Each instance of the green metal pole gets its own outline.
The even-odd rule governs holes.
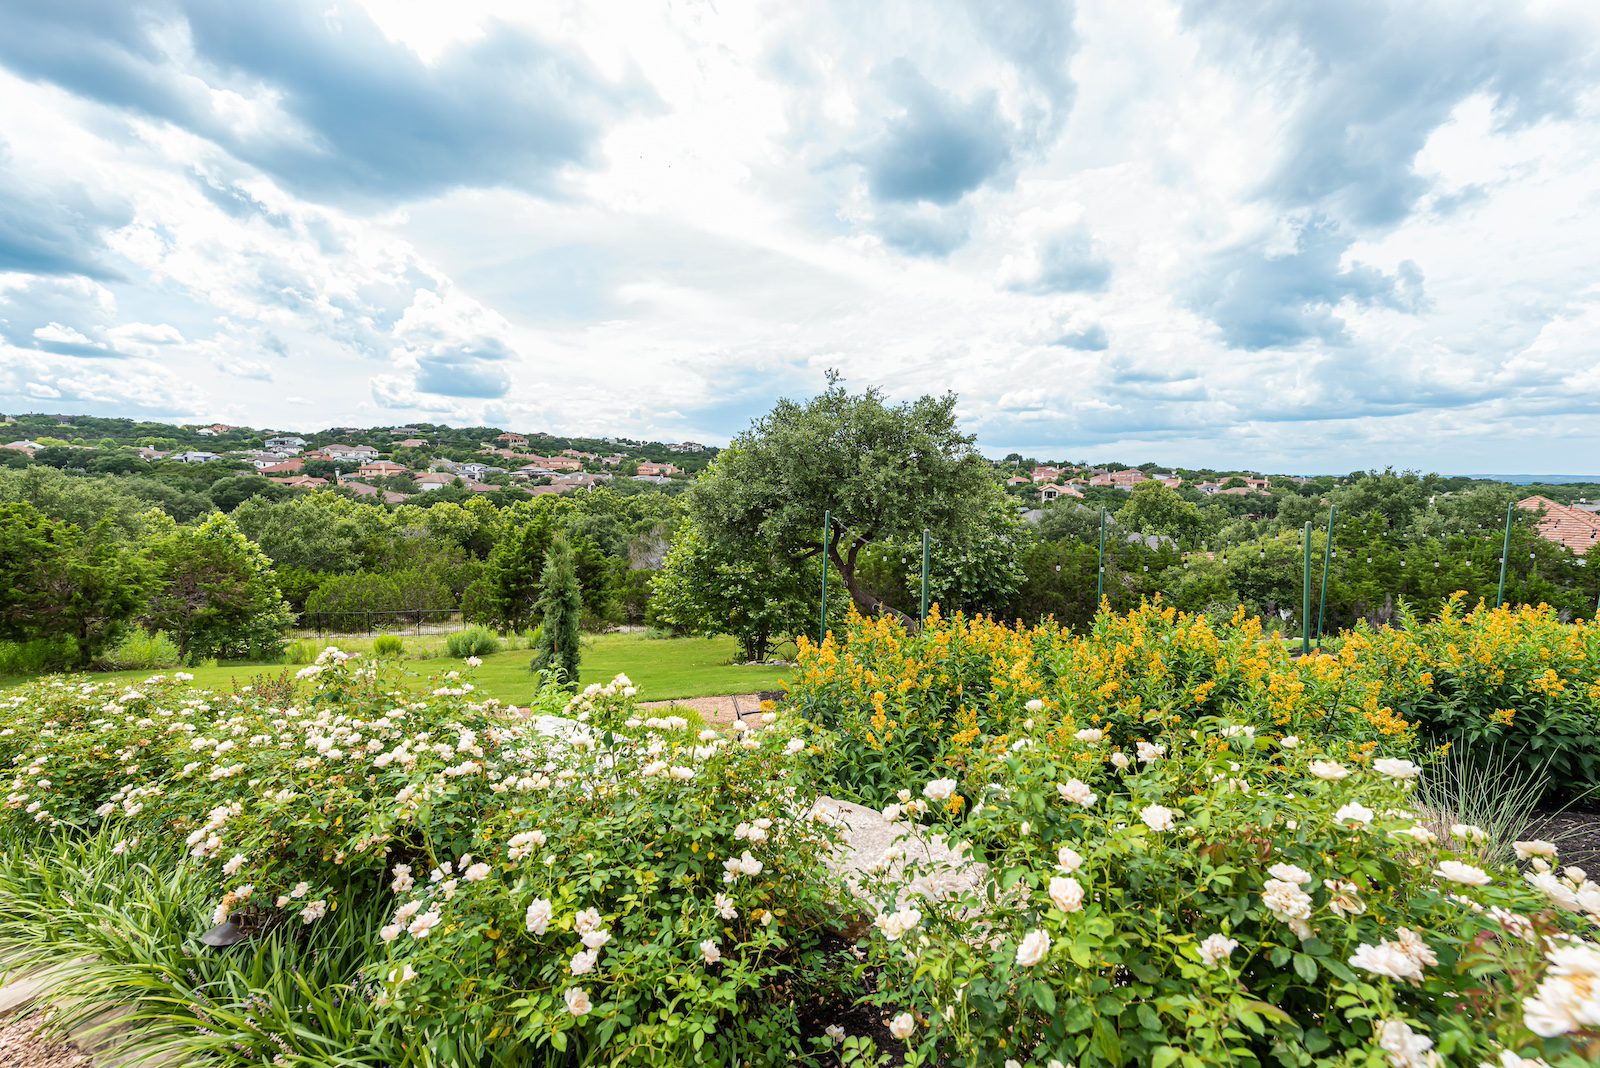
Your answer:
[[[1330,506],[1330,510],[1325,541],[1325,549],[1322,572],[1316,633],[1317,643],[1320,652],[1321,647],[1325,612],[1327,588],[1331,555],[1332,536],[1336,513],[1336,506]]]
[[[919,619],[925,623],[929,612],[930,541],[930,533],[926,528],[922,534],[921,592],[920,604],[921,610]]]
[[[822,573],[820,619],[819,630],[819,646],[825,641],[827,632],[827,582],[829,561],[828,556],[831,527],[831,510],[825,510],[822,544]]]
[[[1311,600],[1310,591],[1311,569],[1310,541],[1312,526],[1309,520],[1304,523],[1303,540],[1303,591],[1301,625],[1302,635],[1302,655],[1308,655],[1310,651],[1310,608]]]
[[[1504,604],[1504,595],[1507,573],[1513,516],[1515,503],[1511,502],[1507,507],[1506,520],[1496,604],[1497,608]]]
[[[1099,535],[1099,543],[1097,567],[1097,586],[1096,615],[1098,615],[1103,598],[1103,590],[1105,570],[1104,561],[1106,512],[1103,506],[1101,511]]]

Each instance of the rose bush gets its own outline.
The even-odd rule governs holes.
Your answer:
[[[835,896],[821,858],[832,830],[815,819],[792,732],[702,733],[681,719],[638,720],[626,679],[575,696],[545,690],[526,712],[475,699],[469,677],[451,672],[426,696],[393,689],[382,669],[330,650],[304,670],[293,702],[280,705],[249,691],[227,696],[193,691],[179,675],[133,687],[54,681],[21,691],[0,702],[0,762],[7,770],[0,826],[8,838],[44,845],[74,836],[116,839],[113,853],[197,876],[213,888],[210,915],[195,916],[191,936],[217,921],[292,939],[348,909],[385,917],[350,986],[365,992],[364,1027],[404,1032],[404,1063],[519,1063],[518,1058],[658,1064],[780,1062],[799,1048],[794,1003]],[[274,1028],[238,1039],[247,1062],[320,1053],[292,1027]]]
[[[1441,839],[1413,810],[1416,764],[1394,757],[1360,765],[1318,746],[1205,717],[1146,742],[1141,760],[1100,739],[1052,745],[1039,723],[957,791],[947,779],[911,791],[885,815],[932,824],[990,867],[982,888],[945,899],[907,898],[903,882],[879,884],[880,904],[903,918],[888,932],[881,923],[869,939],[870,960],[883,969],[878,999],[885,1014],[905,1014],[913,1059],[944,1063],[1049,1065],[1592,1064],[1600,1051],[1600,886],[1576,868],[1561,869],[1549,843],[1519,843],[1529,871],[1478,865],[1475,827],[1457,826]]]

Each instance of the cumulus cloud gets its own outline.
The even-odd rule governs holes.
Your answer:
[[[1592,218],[1600,187],[1600,98],[1593,91],[1600,11],[1576,0],[1521,7],[1482,0],[1332,4],[1157,1],[1136,5],[948,0],[643,8],[618,0],[561,9],[509,5],[144,0],[120,5],[16,4],[0,13],[0,93],[9,103],[0,178],[0,409],[51,400],[51,407],[315,425],[419,419],[716,442],[784,396],[811,393],[829,366],[898,397],[955,389],[965,425],[991,450],[1105,458],[1341,470],[1375,462],[1484,467],[1558,437],[1574,458],[1600,450],[1592,343],[1600,253]]]
[[[650,93],[636,82],[609,83],[581,58],[514,26],[495,23],[478,39],[449,48],[431,64],[386,36],[362,8],[348,2],[151,0],[141,4],[22,4],[0,9],[0,61],[29,78],[46,81],[114,107],[174,124],[214,142],[294,189],[317,197],[362,202],[423,196],[462,186],[507,186],[548,191],[558,188],[564,168],[592,164],[603,129],[625,110],[650,107]]]
[[[1360,262],[1345,262],[1349,243],[1327,222],[1312,222],[1295,229],[1292,248],[1274,250],[1275,237],[1260,238],[1216,252],[1207,260],[1196,282],[1193,303],[1216,323],[1230,346],[1250,350],[1295,345],[1312,338],[1339,344],[1347,339],[1343,321],[1335,312],[1340,304],[1377,305],[1414,312],[1422,302],[1422,274],[1417,265],[1407,259],[1392,275]]]

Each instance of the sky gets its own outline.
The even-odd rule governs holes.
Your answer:
[[[950,391],[986,453],[1311,473],[1390,465],[1444,471],[1600,472],[1600,5],[1588,0],[1116,0],[496,3],[468,0],[11,0],[0,6],[0,408],[291,428],[440,422],[722,444],[783,397],[814,395],[829,369],[897,400]]]

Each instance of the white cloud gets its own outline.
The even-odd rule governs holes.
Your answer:
[[[992,450],[1328,471],[1383,463],[1453,468],[1572,466],[1599,445],[1600,375],[1593,350],[1600,262],[1600,92],[1585,90],[1570,36],[1600,43],[1600,26],[1582,3],[1493,9],[1494,47],[1451,22],[1449,4],[1364,3],[1375,33],[1428,46],[1384,61],[1392,83],[1295,5],[1190,5],[1164,0],[1119,4],[639,5],[363,2],[360,7],[440,85],[479,85],[459,59],[500,43],[540,56],[547,47],[604,86],[632,86],[629,106],[599,110],[565,164],[520,185],[491,145],[479,183],[436,161],[359,187],[363,165],[394,158],[395,143],[365,144],[303,178],[259,150],[298,131],[355,130],[339,99],[297,100],[217,74],[203,34],[170,56],[229,132],[174,121],[51,73],[1,74],[9,170],[30,197],[84,206],[80,216],[22,233],[55,274],[0,273],[0,407],[26,399],[304,427],[409,416],[568,431],[723,440],[781,396],[817,390],[828,366],[898,397],[954,389],[970,426]],[[1296,153],[1338,145],[1351,145],[1320,178],[1297,171]],[[331,35],[361,23],[355,7],[317,3]],[[1444,72],[1421,101],[1404,81],[1407,64]],[[183,0],[152,0],[176,26]],[[390,54],[361,37],[363,63]],[[417,154],[441,152],[419,125]]]

